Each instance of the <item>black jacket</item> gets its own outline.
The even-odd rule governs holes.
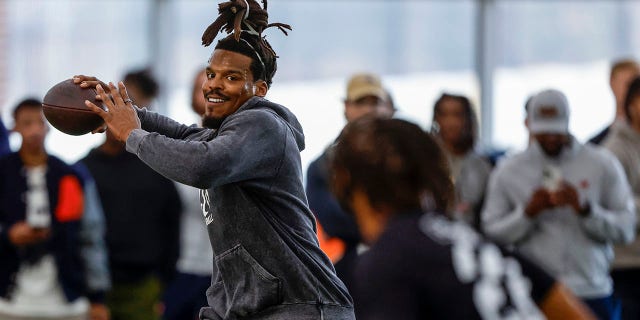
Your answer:
[[[129,283],[138,281],[152,274],[158,274],[165,283],[173,276],[179,252],[179,225],[181,210],[181,202],[174,183],[154,171],[133,155],[124,151],[116,156],[108,155],[98,149],[93,149],[81,162],[85,164],[94,178],[103,208],[106,224],[106,240],[112,277],[114,283]]]

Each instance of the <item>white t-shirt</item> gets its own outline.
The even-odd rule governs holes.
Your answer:
[[[28,224],[34,227],[46,228],[51,225],[51,218],[49,204],[48,192],[46,184],[46,166],[30,167],[26,169],[27,191],[25,195],[26,207],[26,220]]]
[[[86,314],[89,309],[89,301],[85,298],[79,298],[72,302],[68,302],[58,281],[57,272],[53,256],[47,255],[41,258],[38,262],[32,265],[22,264],[17,274],[15,291],[13,292],[11,300],[7,300],[0,298],[0,313],[14,316],[55,317],[76,316]]]

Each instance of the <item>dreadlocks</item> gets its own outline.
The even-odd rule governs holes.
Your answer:
[[[291,30],[290,25],[279,23],[268,24],[267,1],[263,0],[263,8],[254,0],[232,0],[218,4],[219,16],[205,31],[202,37],[202,43],[205,47],[210,45],[222,29],[229,35],[217,43],[215,49],[221,49],[236,52],[248,56],[253,60],[250,68],[255,80],[264,80],[270,87],[277,68],[276,57],[278,57],[275,52],[262,34],[264,30],[270,27],[276,27],[288,36],[287,30]]]

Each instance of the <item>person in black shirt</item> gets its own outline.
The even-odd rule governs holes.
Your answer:
[[[361,243],[359,231],[352,216],[343,211],[330,190],[330,183],[328,157],[332,149],[333,142],[323,153],[308,166],[305,190],[310,208],[316,217],[319,228],[318,236],[321,248],[331,259],[338,276],[350,290],[352,279],[352,268],[358,254],[358,247]],[[396,111],[390,92],[385,89],[379,76],[371,73],[358,73],[351,76],[347,84],[344,102],[344,115],[347,123],[364,116],[374,116],[384,118],[391,118]]]
[[[536,266],[517,255],[508,252],[488,241],[465,224],[448,220],[444,214],[451,208],[454,197],[446,159],[434,139],[416,125],[403,120],[364,118],[346,125],[331,156],[331,167],[334,175],[333,188],[337,198],[348,212],[353,212],[364,241],[371,245],[370,249],[360,257],[356,267],[353,294],[357,319],[544,319],[589,319],[593,317],[585,306],[580,302],[562,285]]]

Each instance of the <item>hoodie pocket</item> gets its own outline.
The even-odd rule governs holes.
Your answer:
[[[216,258],[218,267],[221,274],[228,307],[227,315],[232,315],[243,317],[260,311],[268,307],[281,303],[281,280],[271,274],[256,261],[242,245],[238,244],[229,250],[223,253]]]

